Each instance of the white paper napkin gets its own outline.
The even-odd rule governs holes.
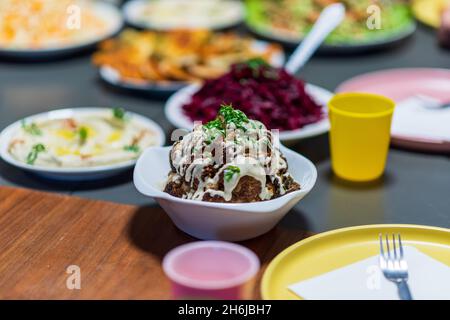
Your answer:
[[[394,113],[391,132],[394,135],[418,138],[424,138],[442,141],[450,141],[450,108],[439,109],[435,110],[425,108],[422,101],[414,97],[411,97],[398,104]]]
[[[333,271],[289,286],[290,290],[302,298],[315,300],[317,299],[348,300],[394,300],[399,299],[396,285],[385,279],[381,271],[378,266],[378,255],[377,255]],[[410,246],[404,246],[405,252],[409,269],[409,285],[413,298],[422,300],[433,299],[450,299],[450,267],[426,255],[415,248]]]

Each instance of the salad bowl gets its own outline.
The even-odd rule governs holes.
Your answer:
[[[183,106],[191,101],[192,97],[201,87],[197,84],[192,84],[178,91],[170,97],[165,105],[165,116],[174,127],[190,130],[194,127],[194,122],[187,116],[183,110]],[[328,132],[330,125],[328,117],[327,116],[317,122],[305,126],[305,127],[298,129],[285,131],[281,131],[279,136],[281,141],[285,144],[291,144],[307,138],[314,137]],[[331,92],[323,88],[310,84],[306,84],[306,90],[314,100],[323,105],[323,112],[327,114],[327,108],[326,106],[333,95]]]

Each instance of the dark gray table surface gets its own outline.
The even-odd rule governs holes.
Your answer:
[[[313,191],[294,208],[281,223],[286,226],[318,232],[345,226],[382,223],[398,223],[421,224],[445,227],[450,227],[450,163],[448,155],[425,154],[391,148],[385,176],[379,181],[366,185],[353,185],[337,180],[330,171],[328,135],[303,141],[292,147],[313,161],[318,168],[319,178]],[[90,55],[82,55],[59,61],[42,63],[17,63],[0,61],[0,128],[26,116],[56,108],[84,106],[121,106],[154,119],[169,133],[173,129],[163,115],[164,101],[147,97],[124,94],[107,87],[99,81],[96,71],[90,63]],[[421,26],[414,36],[400,46],[386,51],[362,55],[341,57],[326,56],[314,57],[301,72],[301,77],[314,84],[333,90],[343,81],[358,74],[382,69],[404,67],[431,67],[450,68],[450,52],[438,48],[433,31]],[[46,181],[12,167],[0,160],[0,184],[71,194],[83,197],[140,205],[154,205],[153,200],[140,195],[133,186],[131,171],[112,179],[96,182],[71,184]]]

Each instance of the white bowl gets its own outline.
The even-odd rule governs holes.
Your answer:
[[[200,86],[197,84],[192,84],[178,91],[171,96],[166,103],[165,108],[165,114],[170,123],[176,127],[191,130],[194,125],[193,121],[184,113],[183,106],[191,101],[193,95],[199,90]],[[280,140],[285,143],[291,143],[311,137],[323,134],[329,131],[330,126],[328,117],[327,116],[315,123],[307,125],[300,129],[285,131],[280,131]],[[306,84],[306,92],[318,103],[323,106],[323,112],[327,114],[327,105],[333,94],[329,91],[323,88],[310,84]]]
[[[31,165],[25,163],[17,160],[9,153],[8,148],[11,140],[16,132],[22,126],[22,119],[5,128],[0,134],[0,156],[3,160],[12,165],[19,168],[47,178],[55,180],[78,181],[101,179],[112,176],[131,168],[136,163],[136,159],[123,162],[106,165],[87,167],[66,168],[52,167],[46,167]],[[89,114],[99,112],[103,112],[109,108],[87,107],[81,108],[72,108],[55,110],[38,114],[25,118],[26,122],[48,119],[48,120],[66,118],[82,114]],[[161,146],[165,144],[165,135],[161,127],[156,123],[150,119],[132,112],[127,112],[128,114],[143,125],[151,130],[155,132],[157,141],[156,145]]]
[[[162,192],[170,170],[169,157],[170,147],[150,147],[141,155],[136,164],[134,172],[134,183],[137,189],[143,194],[154,198],[167,213],[177,227],[187,233],[197,238],[208,240],[240,241],[256,237],[267,232],[273,228],[286,214],[297,203],[313,188],[317,177],[317,172],[314,164],[304,157],[284,147],[280,147],[289,164],[289,171],[295,180],[301,185],[301,189],[272,200],[252,203],[218,203],[181,199],[164,192]]]

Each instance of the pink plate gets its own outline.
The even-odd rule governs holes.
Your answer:
[[[393,120],[392,139],[393,144],[408,148],[426,151],[450,152],[450,126],[446,121],[450,116],[450,108],[435,110],[426,109],[406,102],[415,96],[420,95],[429,97],[441,102],[450,102],[450,70],[444,69],[420,68],[412,69],[394,69],[365,74],[353,78],[343,83],[337,88],[336,92],[364,92],[380,94],[391,98],[397,102],[398,106]]]

